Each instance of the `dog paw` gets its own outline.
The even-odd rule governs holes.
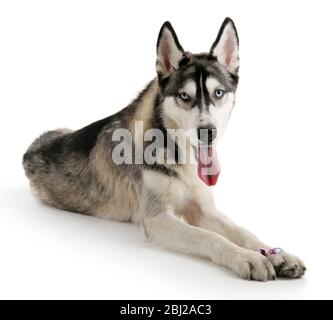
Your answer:
[[[278,277],[287,278],[292,278],[292,279],[301,277],[305,274],[306,270],[306,268],[302,260],[297,257],[294,256],[287,253],[281,253],[283,254],[273,255],[269,256],[269,259],[273,265],[275,270]]]
[[[246,252],[238,255],[235,260],[231,269],[235,272],[241,277],[247,280],[254,280],[261,281],[276,280],[276,273],[272,264],[269,259],[262,255],[256,252],[246,251]]]

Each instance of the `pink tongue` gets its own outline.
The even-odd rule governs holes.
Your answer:
[[[199,146],[198,151],[198,175],[202,181],[204,181],[208,186],[212,186],[216,184],[220,173],[220,165],[218,159],[217,153],[214,147],[215,146]]]

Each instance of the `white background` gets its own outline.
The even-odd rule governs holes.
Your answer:
[[[332,37],[333,25],[331,1],[183,1],[166,0],[162,1],[12,1],[0,1],[0,137],[1,141],[0,192],[0,298],[210,298],[214,299],[247,298],[283,299],[332,298],[332,241],[333,205],[332,201],[333,169],[332,139],[333,135],[332,62],[333,52]],[[128,104],[155,74],[155,44],[159,29],[165,20],[171,20],[184,48],[193,52],[208,51],[225,16],[233,17],[239,32],[240,41],[241,77],[236,106],[220,148],[222,171],[219,183],[215,190],[219,208],[239,223],[256,233],[265,241],[300,256],[307,264],[308,272],[305,278],[292,281],[281,280],[267,283],[249,282],[239,279],[228,271],[205,261],[161,250],[145,242],[138,226],[110,222],[61,211],[42,205],[31,196],[21,165],[21,158],[28,145],[43,131],[60,127],[79,128],[113,113]]]

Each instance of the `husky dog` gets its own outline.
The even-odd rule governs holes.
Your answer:
[[[169,21],[164,23],[158,36],[156,69],[157,75],[131,104],[114,115],[93,123],[77,131],[62,129],[46,132],[33,142],[23,157],[24,169],[36,196],[47,204],[63,209],[111,220],[133,222],[141,225],[147,239],[161,246],[184,253],[209,259],[221,266],[227,267],[243,278],[262,281],[273,280],[277,277],[300,278],[306,270],[301,259],[287,253],[264,255],[257,250],[271,248],[248,231],[238,226],[216,209],[210,186],[216,183],[219,167],[215,149],[216,142],[222,135],[234,106],[239,67],[239,39],[234,23],[226,17],[208,54],[193,54],[183,49]],[[163,140],[155,144],[155,154],[144,156],[151,145],[140,138],[140,134],[145,134],[152,129],[160,130]],[[130,139],[115,134],[121,129],[126,129],[130,134]],[[157,153],[159,159],[169,155],[173,161],[151,161]],[[120,144],[125,148],[117,156],[124,161],[115,161]],[[176,135],[176,129],[183,129],[184,133]],[[143,161],[132,161],[135,155]],[[190,135],[185,130],[192,130]]]

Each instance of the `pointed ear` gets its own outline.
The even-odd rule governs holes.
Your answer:
[[[235,75],[237,75],[239,68],[239,41],[237,31],[233,21],[229,18],[226,18],[223,23],[220,29],[217,37],[211,48],[210,53],[217,57],[218,61],[230,72]]]
[[[157,44],[157,55],[156,68],[158,75],[163,77],[168,75],[179,67],[179,63],[183,56],[184,51],[178,40],[177,36],[170,22],[165,22],[161,28],[158,39]]]

